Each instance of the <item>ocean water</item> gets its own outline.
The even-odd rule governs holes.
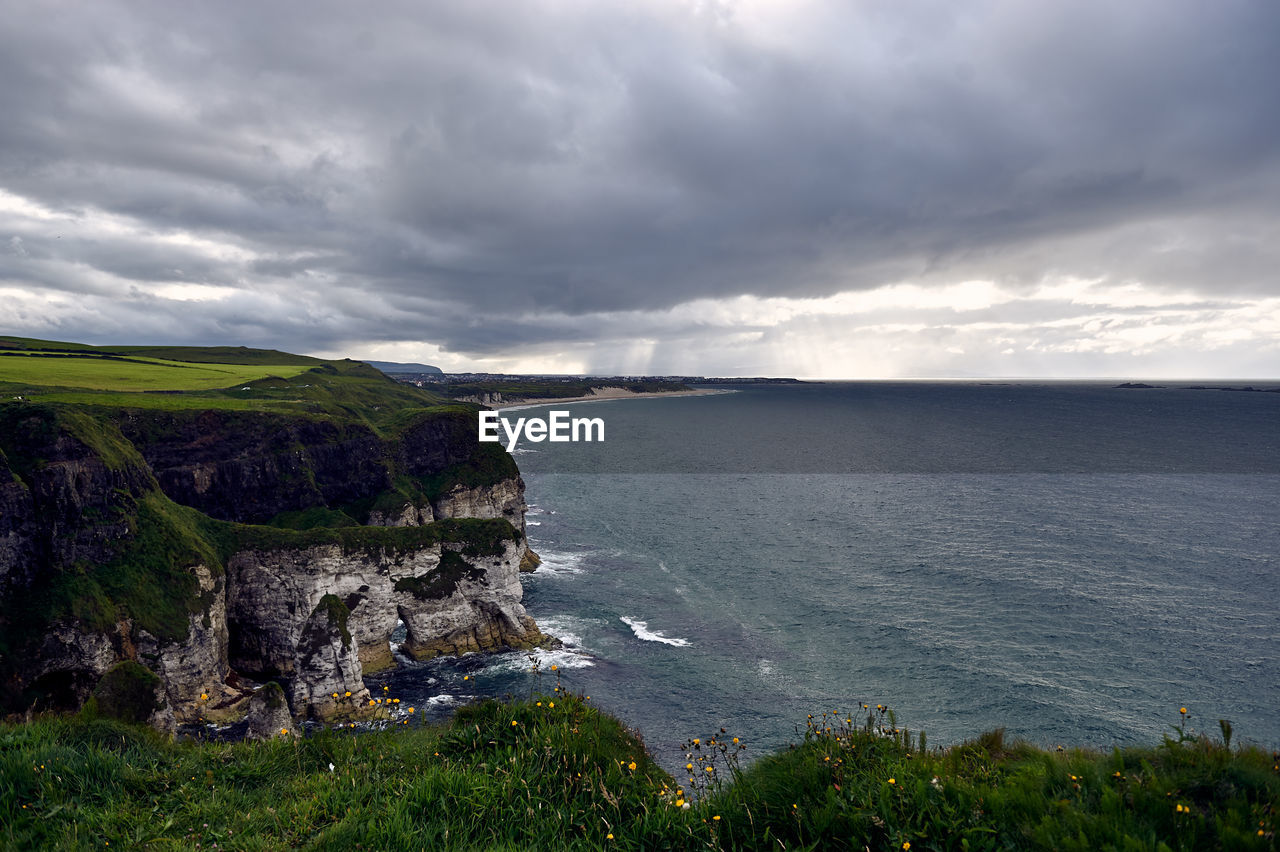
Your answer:
[[[723,395],[554,406],[606,421],[604,444],[523,444],[515,455],[527,481],[529,539],[545,563],[524,579],[526,608],[546,631],[565,639],[565,649],[537,654],[543,673],[535,677],[528,654],[508,653],[408,665],[388,676],[397,692],[441,715],[474,698],[551,691],[556,676],[638,730],[661,763],[680,764],[679,742],[727,728],[758,755],[797,740],[808,715],[888,703],[902,724],[946,745],[997,727],[1044,746],[1156,743],[1187,706],[1191,727],[1216,732],[1218,718],[1230,719],[1239,738],[1280,747],[1280,394],[1178,389],[1122,390],[1099,384],[853,383],[739,388]]]

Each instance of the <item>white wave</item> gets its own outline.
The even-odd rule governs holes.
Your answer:
[[[538,521],[530,521],[526,520],[526,526],[540,526],[542,522]]]
[[[538,649],[505,653],[496,655],[488,667],[495,671],[511,673],[532,673],[531,655],[535,659],[544,676],[552,676],[551,666],[555,665],[561,669],[580,669],[595,666],[595,661],[587,652],[567,647],[552,649]]]
[[[448,694],[442,694],[427,698],[426,703],[433,706],[446,706],[454,703],[457,701],[456,697]]]
[[[545,633],[558,639],[571,649],[580,649],[583,643],[581,633],[583,620],[568,616],[563,615],[559,616],[537,617],[537,621],[540,629]]]
[[[562,553],[539,551],[541,563],[535,570],[534,575],[552,576],[575,575],[583,572],[581,565],[586,554]]]
[[[681,638],[670,638],[657,631],[651,631],[647,629],[647,622],[629,617],[624,616],[619,619],[627,624],[638,638],[645,641],[657,642],[677,647],[684,647],[693,644],[688,640]]]

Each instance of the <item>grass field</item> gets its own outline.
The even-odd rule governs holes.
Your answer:
[[[224,364],[184,362],[145,357],[80,353],[8,352],[0,354],[0,381],[49,387],[78,388],[118,392],[207,390],[233,387],[271,376],[288,378],[311,368],[312,364]]]
[[[325,360],[273,350],[226,347],[88,346],[84,344],[0,336],[0,404],[19,397],[29,402],[125,409],[129,408],[171,411],[216,409],[273,412],[364,421],[378,429],[425,410],[452,410],[457,408],[435,393],[395,382],[361,361]]]
[[[998,730],[949,749],[927,748],[922,738],[886,727],[886,713],[872,710],[864,724],[838,713],[811,719],[801,743],[746,766],[738,763],[744,744],[723,731],[683,745],[684,777],[667,775],[620,722],[560,689],[522,701],[465,706],[443,727],[419,727],[408,708],[390,703],[388,731],[330,730],[298,740],[288,730],[266,743],[167,743],[146,729],[85,717],[0,726],[0,847],[18,849],[155,849],[728,850],[1143,850],[1275,850],[1280,763],[1266,751],[1181,732],[1158,746],[1111,751],[1045,750],[1005,741]]]

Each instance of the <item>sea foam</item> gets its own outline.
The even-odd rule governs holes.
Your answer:
[[[645,641],[656,642],[678,647],[684,647],[692,644],[688,639],[667,637],[657,631],[648,630],[647,622],[623,615],[620,620],[629,626],[637,638]]]

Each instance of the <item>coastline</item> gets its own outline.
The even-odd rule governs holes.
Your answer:
[[[719,388],[692,389],[680,391],[646,392],[634,392],[616,387],[602,387],[590,396],[567,397],[535,401],[529,400],[489,404],[488,408],[498,410],[507,410],[528,408],[570,403],[632,399],[666,398],[716,395],[736,392],[735,390]]]

